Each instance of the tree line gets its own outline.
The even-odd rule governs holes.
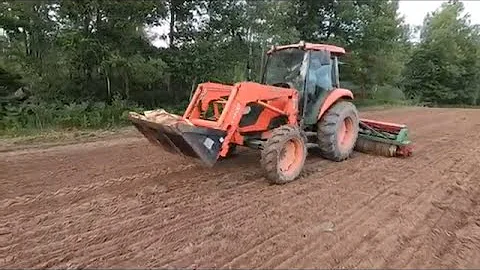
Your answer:
[[[478,105],[480,93],[480,35],[477,26],[470,23],[461,1],[450,1],[426,17],[422,26],[418,29],[406,24],[398,12],[398,1],[378,0],[367,1],[311,0],[143,0],[131,1],[109,0],[54,0],[50,1],[5,1],[0,4],[0,129],[5,130],[20,130],[24,128],[44,128],[60,126],[101,127],[122,122],[124,112],[129,109],[166,107],[176,111],[185,107],[191,93],[198,83],[209,81],[232,83],[244,80],[259,81],[265,54],[271,45],[296,43],[300,40],[317,43],[328,43],[345,47],[348,53],[342,58],[341,81],[344,87],[352,89],[359,100],[372,100],[377,103],[392,102],[428,103],[435,105],[453,104]],[[161,36],[152,36],[148,29],[161,25],[168,25],[168,34]],[[168,46],[158,48],[152,45],[152,39],[163,39]],[[420,38],[411,39],[417,31]]]

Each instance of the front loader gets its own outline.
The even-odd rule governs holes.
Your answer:
[[[296,179],[302,171],[309,148],[317,148],[324,158],[334,161],[343,161],[349,157],[354,149],[386,156],[409,156],[412,152],[411,143],[408,138],[408,128],[404,125],[359,118],[358,111],[352,102],[353,96],[351,91],[340,87],[339,79],[338,58],[346,52],[343,48],[331,45],[303,43],[274,47],[267,53],[267,58],[261,83],[249,82],[241,82],[231,85],[208,82],[199,84],[183,116],[171,114],[163,110],[148,111],[143,114],[130,113],[129,118],[137,129],[152,143],[160,146],[169,152],[199,159],[207,166],[213,166],[220,157],[227,157],[239,145],[261,150],[261,165],[269,181],[276,184],[283,184]]]

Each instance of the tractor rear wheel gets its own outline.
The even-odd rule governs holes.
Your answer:
[[[266,173],[266,177],[268,181],[274,184],[284,184],[295,180],[300,174],[302,172],[307,154],[307,149],[305,140],[299,128],[284,125],[275,129],[274,129],[270,138],[264,143],[261,155],[261,164]]]
[[[354,148],[358,136],[359,126],[359,122],[358,111],[353,103],[346,101],[340,101],[332,106],[325,114],[317,124],[318,145],[319,145],[321,155],[327,159],[335,161],[342,161],[348,158],[351,154]]]

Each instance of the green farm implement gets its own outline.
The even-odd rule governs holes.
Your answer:
[[[364,119],[360,119],[359,124],[359,132],[355,148],[356,151],[376,154],[389,157],[400,156],[406,157],[411,155],[413,149],[410,141],[408,137],[408,129],[406,125],[397,124]]]

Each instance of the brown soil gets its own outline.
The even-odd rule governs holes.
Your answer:
[[[401,108],[385,111],[375,111],[361,114],[374,119],[407,123],[416,144],[414,156],[406,159],[378,157],[356,153],[353,158],[343,162],[331,162],[312,155],[308,157],[303,178],[286,185],[268,185],[259,167],[259,153],[251,150],[242,151],[237,156],[219,162],[212,170],[163,152],[139,136],[39,149],[26,149],[0,153],[0,268],[41,267],[137,267],[310,268],[339,268],[344,267],[373,268],[480,268],[480,110],[454,109]]]

